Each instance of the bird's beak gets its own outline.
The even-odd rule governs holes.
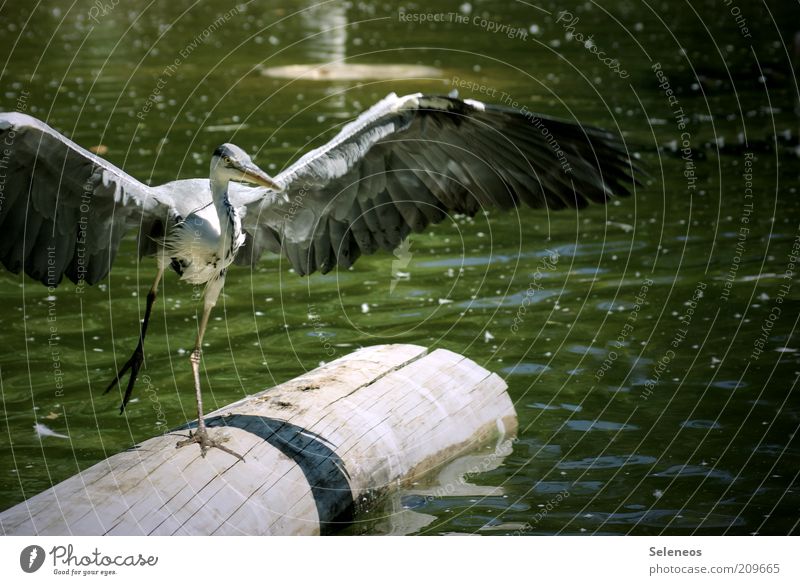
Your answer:
[[[242,174],[240,181],[266,187],[276,192],[282,192],[283,188],[280,184],[276,182],[264,171],[254,164],[249,163],[240,167]]]

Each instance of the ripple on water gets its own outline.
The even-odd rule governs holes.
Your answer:
[[[617,468],[634,465],[648,465],[656,462],[656,458],[650,456],[630,454],[630,455],[617,456],[613,455],[586,458],[574,461],[564,461],[557,464],[557,468],[566,470],[571,469],[608,469]]]
[[[599,310],[607,312],[621,312],[630,311],[634,307],[634,303],[626,300],[619,299],[614,301],[601,301],[596,303],[595,306]]]
[[[419,510],[425,508],[429,513],[432,507],[441,508],[447,508],[461,505],[468,506],[475,503],[473,498],[466,498],[463,496],[450,496],[446,495],[434,497],[418,494],[409,493],[401,496],[401,506],[405,509]],[[479,497],[481,505],[498,510],[520,512],[524,512],[530,509],[530,505],[520,501],[514,501],[509,498],[495,497]]]
[[[728,390],[735,390],[740,388],[744,388],[748,385],[744,382],[740,382],[735,380],[722,380],[718,381],[715,381],[712,385],[717,388]]]
[[[604,431],[639,430],[638,426],[629,424],[595,420],[571,420],[566,422],[566,427],[572,430],[584,432],[595,431]]]
[[[760,444],[752,450],[756,453],[775,456],[781,456],[787,453],[793,453],[796,457],[798,453],[797,450],[788,448],[784,445],[778,444]]]
[[[579,405],[575,405],[566,403],[562,403],[558,405],[547,404],[540,402],[536,402],[534,403],[530,403],[525,406],[528,408],[532,408],[542,410],[547,410],[549,411],[563,409],[572,412],[580,412],[583,408]]]
[[[521,452],[523,448],[527,456],[532,458],[553,457],[560,457],[562,451],[560,445],[554,444],[545,444],[535,439],[529,438],[525,439],[519,439],[515,446],[515,451],[518,450]]]
[[[531,375],[543,373],[551,369],[550,367],[543,364],[531,363],[520,363],[515,365],[509,366],[502,369],[501,372],[510,375]]]
[[[696,419],[692,420],[683,421],[680,426],[683,428],[696,429],[721,429],[722,425],[714,421],[700,419]]]
[[[560,493],[566,491],[574,495],[597,493],[603,486],[605,482],[595,481],[580,481],[576,482],[562,481],[538,481],[533,488],[534,492],[545,494]]]
[[[705,466],[687,465],[674,465],[663,471],[651,474],[652,477],[665,477],[669,478],[680,477],[702,477],[715,479],[729,483],[733,481],[733,475],[723,470],[709,468]]]
[[[539,402],[534,403],[526,404],[526,408],[530,408],[542,410],[559,410],[558,406],[547,404]]]
[[[459,268],[469,266],[484,266],[497,263],[507,263],[511,261],[512,257],[507,255],[479,256],[466,256],[457,255],[449,257],[433,260],[421,261],[416,264],[420,267],[429,268]]]
[[[587,242],[581,241],[580,245],[570,244],[562,245],[555,247],[555,251],[561,256],[574,257],[589,257],[619,253],[629,254],[635,250],[641,250],[646,248],[649,244],[643,240],[637,239],[633,241],[623,240],[605,240],[598,242]]]
[[[594,266],[589,266],[587,267],[573,268],[570,272],[571,275],[598,276],[596,275],[606,274],[610,271],[607,269]]]
[[[558,291],[544,289],[542,290],[537,290],[533,296],[527,296],[527,291],[522,291],[512,294],[508,294],[503,296],[485,297],[466,300],[456,303],[455,306],[459,308],[492,308],[503,307],[516,308],[522,305],[524,300],[526,300],[526,295],[529,304],[536,304],[548,298],[559,295]]]
[[[581,517],[581,521],[607,525],[637,525],[655,527],[662,527],[669,526],[679,528],[692,528],[700,525],[704,528],[717,528],[733,526],[741,526],[745,522],[740,518],[736,518],[732,516],[717,513],[697,512],[690,510],[660,509],[650,509],[652,510],[629,512],[613,513],[593,512],[589,519],[585,516]]]
[[[650,510],[628,512],[592,512],[591,515],[585,515],[581,517],[582,523],[602,525],[634,525],[657,526],[665,526],[678,512],[678,510],[668,509],[652,509]]]
[[[465,255],[458,254],[445,258],[438,258],[434,260],[419,261],[417,265],[421,267],[439,268],[446,267],[459,268],[463,266],[492,266],[505,263],[515,263],[522,259],[531,258],[548,258],[549,254],[544,253],[540,250],[524,250],[514,254],[504,254],[494,253],[490,255]]]
[[[603,358],[607,357],[607,351],[601,348],[597,347],[592,347],[584,345],[576,344],[569,345],[566,349],[570,352],[579,355],[583,355],[587,354],[592,355],[599,358]]]

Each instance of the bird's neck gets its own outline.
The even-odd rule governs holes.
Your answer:
[[[232,208],[228,196],[228,179],[220,179],[212,177],[210,181],[213,202],[219,219],[220,229],[224,234],[232,220],[231,215]]]

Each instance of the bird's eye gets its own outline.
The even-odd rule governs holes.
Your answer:
[[[232,163],[232,161],[230,157],[226,156],[223,160],[224,164],[229,165],[233,164]]]

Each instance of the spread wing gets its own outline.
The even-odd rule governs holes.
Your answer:
[[[82,148],[39,120],[20,113],[0,113],[0,155],[2,159],[0,194],[0,260],[7,269],[15,273],[24,270],[30,276],[49,286],[56,286],[65,274],[74,282],[96,283],[109,272],[123,235],[128,227],[146,227],[140,232],[143,239],[173,212],[167,193],[159,194],[103,159]],[[143,240],[140,247],[150,245]]]
[[[510,209],[520,205],[553,210],[585,207],[589,202],[604,203],[613,195],[625,196],[637,170],[619,137],[600,129],[478,101],[418,94],[401,97],[391,94],[349,124],[327,144],[306,154],[274,179],[285,188],[289,201],[283,201],[262,190],[232,192],[232,203],[246,206],[245,226],[249,237],[237,260],[241,263],[255,263],[264,249],[285,254],[299,275],[328,271],[337,265],[348,268],[360,255],[396,248],[409,233],[422,231],[427,226],[441,221],[450,213],[474,214],[484,208]]]

